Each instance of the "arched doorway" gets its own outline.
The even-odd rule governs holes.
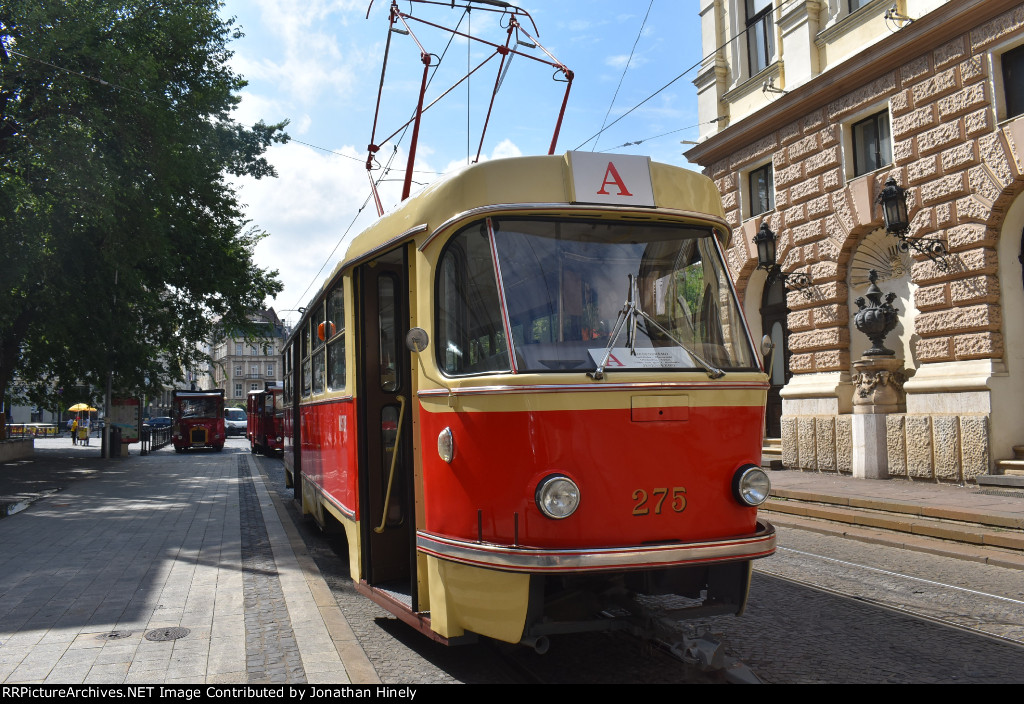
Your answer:
[[[763,332],[771,337],[774,347],[770,372],[770,386],[767,399],[765,436],[769,438],[781,438],[782,401],[780,392],[792,376],[789,370],[788,328],[787,321],[788,312],[786,290],[783,279],[770,276],[763,290],[760,312]]]

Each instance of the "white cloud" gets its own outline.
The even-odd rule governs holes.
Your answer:
[[[271,304],[280,312],[306,305],[344,255],[351,240],[378,218],[370,193],[369,184],[361,154],[351,145],[336,150],[345,156],[324,152],[302,145],[291,143],[271,148],[267,155],[278,171],[278,179],[248,179],[238,182],[239,196],[253,225],[270,234],[256,246],[255,261],[261,267],[278,270],[285,289]],[[407,154],[400,150],[393,163],[397,166],[380,187],[380,196],[386,212],[399,204]],[[507,138],[496,145],[489,155],[482,156],[481,160],[521,156],[521,149]],[[418,161],[415,180],[422,184],[436,179],[439,172],[425,158]],[[443,170],[444,174],[465,166],[465,160],[450,162]],[[424,144],[422,155],[431,150]]]
[[[374,206],[366,203],[369,187],[362,156],[350,145],[337,150],[352,158],[319,151],[303,145],[291,143],[268,149],[267,156],[278,172],[277,179],[245,180],[238,183],[240,199],[252,224],[270,234],[256,246],[255,259],[259,266],[278,270],[285,289],[273,303],[279,309],[294,308],[305,304],[344,252],[346,244],[337,245],[362,208],[363,212],[348,237],[376,217]]]
[[[261,120],[268,123],[275,123],[284,119],[287,112],[286,107],[276,99],[244,90],[240,95],[241,101],[234,111],[233,119],[240,124],[250,126]],[[295,130],[294,126],[290,125],[287,131],[291,132]]]
[[[260,58],[251,57],[240,47],[232,61],[239,73],[251,80],[272,82],[280,92],[303,104],[310,104],[326,92],[345,95],[351,91],[358,78],[357,72],[366,59],[364,53],[342,45],[335,33],[323,30],[335,22],[344,28],[348,18],[366,5],[360,0],[251,0],[258,6],[261,20],[259,29],[270,34],[273,47],[259,46]]]
[[[636,69],[648,63],[648,60],[640,54],[634,54],[631,59],[627,53],[619,55],[609,56],[605,58],[605,64],[611,67],[620,69],[626,66],[627,60],[629,63],[629,69]]]

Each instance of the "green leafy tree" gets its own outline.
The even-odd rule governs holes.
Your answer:
[[[5,0],[0,4],[0,257],[0,399],[17,375],[37,399],[53,388],[103,387],[112,369],[120,389],[154,389],[180,376],[183,367],[202,361],[195,343],[207,338],[215,321],[241,331],[251,330],[250,316],[281,288],[276,271],[261,269],[253,263],[253,248],[264,234],[245,220],[229,177],[246,175],[258,178],[277,175],[262,154],[272,143],[288,141],[282,124],[242,127],[231,118],[245,81],[229,69],[229,41],[240,36],[215,0],[77,0],[72,2]]]

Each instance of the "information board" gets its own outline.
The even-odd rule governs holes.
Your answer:
[[[137,398],[113,398],[111,402],[111,416],[109,420],[112,428],[118,426],[121,430],[121,443],[138,443],[140,439],[141,423],[141,401]]]

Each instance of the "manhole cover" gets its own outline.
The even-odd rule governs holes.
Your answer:
[[[127,638],[132,635],[132,631],[113,631],[108,633],[104,633],[96,636],[96,639],[101,640],[114,640]]]
[[[157,629],[150,631],[145,634],[146,639],[152,641],[166,641],[175,640],[187,636],[191,630],[180,627],[171,627],[173,628]]]

